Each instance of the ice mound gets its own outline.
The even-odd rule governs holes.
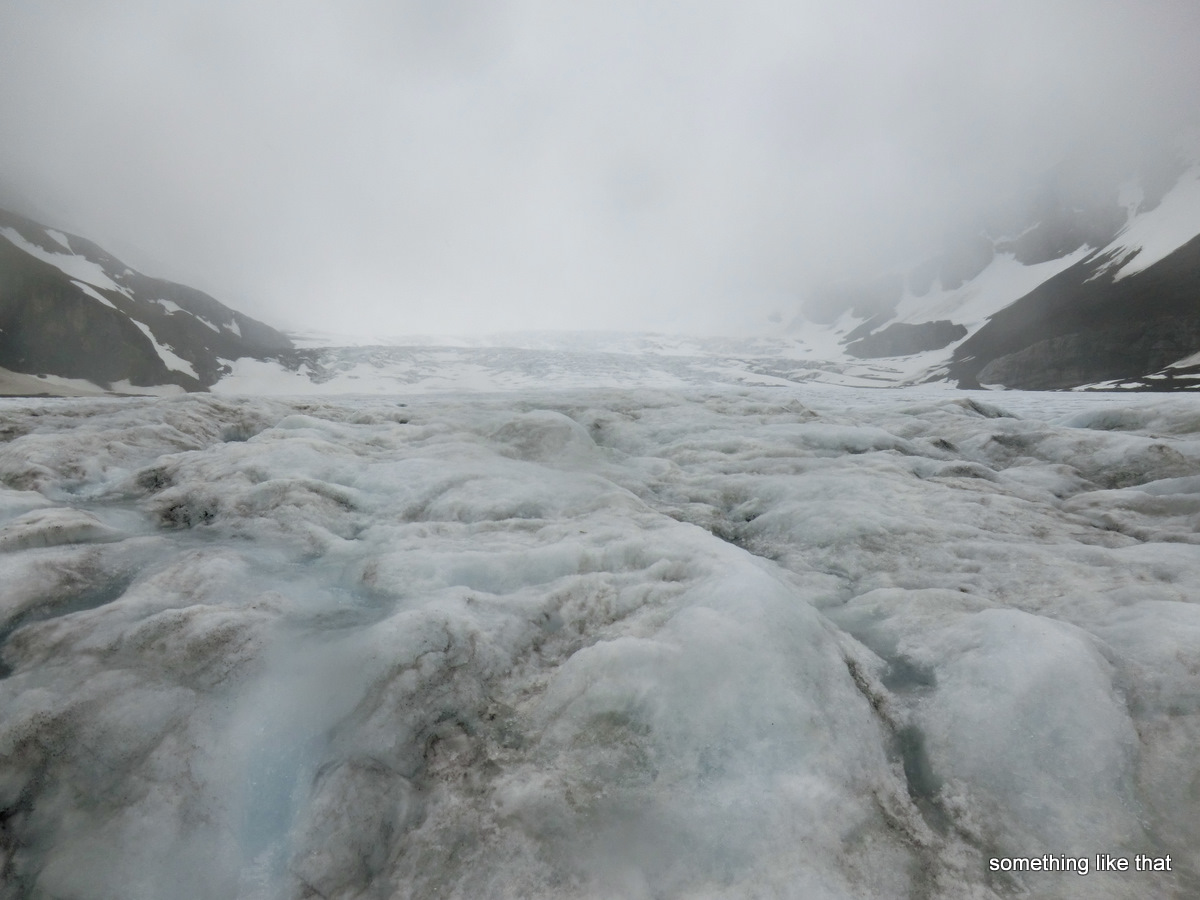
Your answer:
[[[1194,897],[1200,889],[1200,762],[1199,447],[1195,401],[1055,397],[1052,416],[1018,395],[999,406],[959,397],[740,389],[705,392],[603,390],[414,398],[4,401],[12,437],[0,457],[0,898],[600,898],[1075,898]],[[1091,873],[996,870],[991,860],[1043,857],[1172,857],[1171,871]]]
[[[1016,855],[1030,846],[1136,846],[1144,841],[1133,786],[1136,734],[1122,699],[1114,690],[1111,667],[1080,628],[1010,609],[987,609],[966,617],[911,652],[913,660],[931,670],[937,686],[914,717],[924,734],[931,767],[947,783],[942,789],[955,805],[971,809],[975,828],[991,842]]]
[[[116,541],[123,537],[120,532],[107,526],[92,514],[82,510],[65,508],[35,510],[21,515],[0,527],[0,552],[37,547],[46,547],[67,544]]]

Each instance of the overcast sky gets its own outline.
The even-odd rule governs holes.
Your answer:
[[[143,271],[198,286],[230,305],[281,327],[384,334],[554,328],[622,328],[707,331],[759,324],[774,307],[788,315],[814,286],[918,257],[975,209],[1003,201],[1074,148],[1169,140],[1180,122],[1196,116],[1200,83],[1200,5],[1192,0],[998,2],[806,0],[336,0],[0,0],[0,202],[92,239]]]

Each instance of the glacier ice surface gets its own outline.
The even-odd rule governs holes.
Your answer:
[[[603,389],[405,397],[4,400],[0,481],[0,898],[76,898],[808,898],[1193,897],[1200,889],[1200,412],[1193,398],[997,395],[808,389]],[[990,873],[994,856],[1171,854],[1172,873]]]

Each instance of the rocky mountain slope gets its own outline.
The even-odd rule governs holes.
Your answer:
[[[1200,164],[1171,156],[1133,173],[1095,172],[1080,164],[1065,164],[1049,174],[1024,208],[957,235],[939,255],[908,271],[810,298],[788,329],[812,357],[838,364],[841,378],[890,383],[910,383],[947,380],[963,388],[986,386],[1040,390],[1084,387],[1165,390],[1200,387],[1200,195]]]
[[[206,390],[229,371],[229,362],[244,357],[264,359],[291,348],[291,341],[277,330],[229,308],[201,291],[137,272],[86,239],[52,230],[20,215],[0,210],[0,368],[35,377],[47,393],[76,393],[90,389],[123,393],[153,393]],[[30,379],[15,378],[24,389]]]

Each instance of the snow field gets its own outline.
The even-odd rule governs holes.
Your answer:
[[[608,389],[465,396],[251,399],[209,397],[3,401],[8,442],[0,446],[0,675],[1,897],[157,898],[648,897],[940,898],[1193,896],[1198,883],[1200,740],[1200,538],[1200,410],[1192,399],[998,396],[742,388],[684,392]],[[988,874],[990,856],[1172,853],[1172,874]]]

